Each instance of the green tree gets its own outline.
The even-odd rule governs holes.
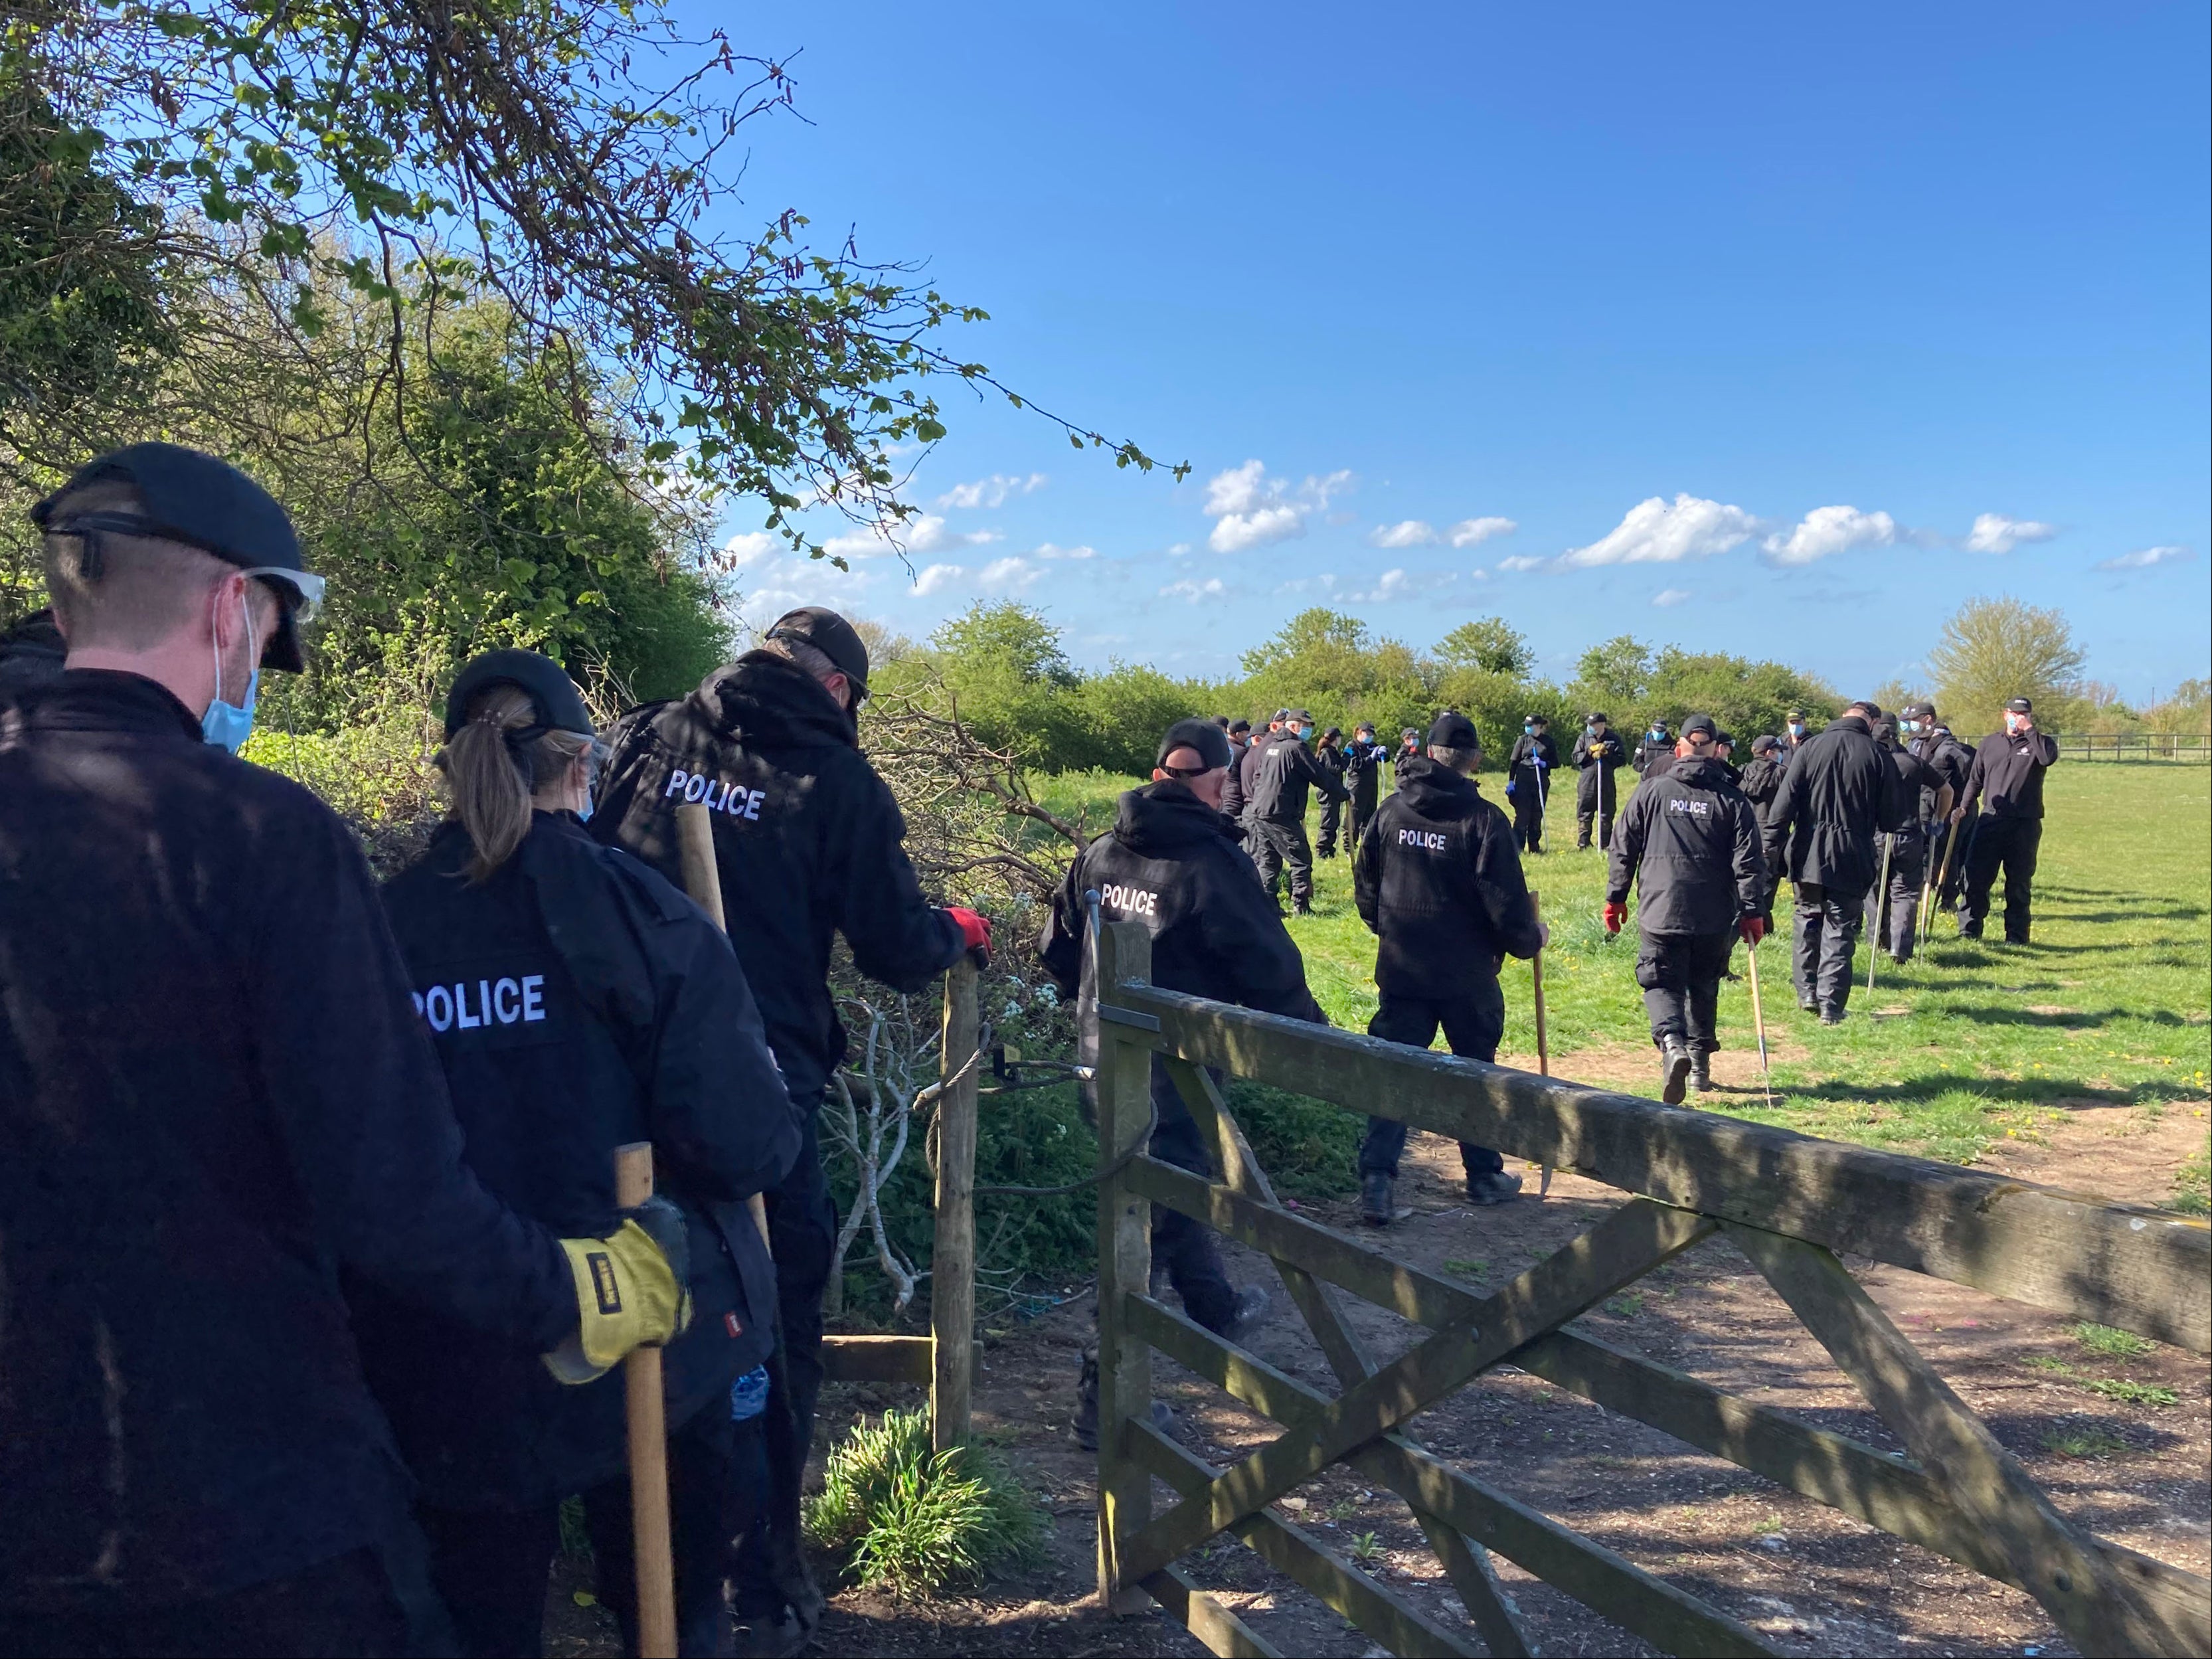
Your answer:
[[[1435,654],[1444,669],[1473,669],[1518,680],[1525,678],[1534,665],[1534,655],[1525,637],[1499,617],[1492,617],[1465,623],[1450,631],[1438,642]]]
[[[1583,703],[1607,713],[1613,720],[1625,727],[1638,718],[1650,690],[1653,665],[1651,650],[1632,636],[1622,635],[1584,652],[1578,660],[1577,678],[1569,688],[1572,696]]]
[[[962,719],[979,739],[994,749],[1015,753],[1030,764],[1054,771],[1093,764],[1087,722],[1076,695],[1081,681],[1063,650],[1060,629],[1040,611],[1014,601],[981,602],[942,624],[930,638],[933,665]]]
[[[1083,678],[1073,696],[1086,731],[1083,765],[1147,776],[1153,764],[1160,736],[1175,721],[1210,713],[1208,689],[1191,682],[1176,680],[1151,667],[1116,663],[1106,673]]]
[[[1694,713],[1709,714],[1735,736],[1747,756],[1750,739],[1759,733],[1781,733],[1788,710],[1800,708],[1814,730],[1842,708],[1842,698],[1824,682],[1781,664],[1753,660],[1722,653],[1691,653],[1669,647],[1658,653],[1637,720],[1640,725],[1657,714],[1676,724]]]
[[[1375,639],[1363,622],[1346,614],[1317,606],[1298,614],[1268,641],[1242,656],[1246,678],[1228,695],[1257,717],[1280,707],[1305,706],[1322,726],[1338,725],[1348,731],[1360,719],[1372,720],[1380,731],[1410,725],[1425,728],[1436,708],[1435,665],[1398,641]]]
[[[2022,695],[2036,701],[2040,726],[2058,730],[2086,661],[2061,611],[2031,606],[2014,598],[1969,599],[1947,623],[1927,662],[1938,686],[1937,703],[1946,718],[1963,732],[1996,725],[2005,701]]]

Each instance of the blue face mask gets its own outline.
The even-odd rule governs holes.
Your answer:
[[[216,690],[202,718],[204,738],[235,756],[252,730],[258,694],[259,647],[252,625],[250,608],[241,593],[241,608],[245,615],[251,667],[243,706],[226,702],[221,696],[222,668],[219,646],[211,640],[211,649],[216,656]]]
[[[1524,724],[1523,733],[1531,735],[1534,734],[1536,728],[1533,724]]]

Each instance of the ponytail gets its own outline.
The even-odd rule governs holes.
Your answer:
[[[436,757],[435,763],[445,776],[453,817],[469,836],[474,850],[466,877],[477,884],[489,878],[514,854],[530,831],[535,788],[556,781],[592,744],[588,735],[560,730],[543,731],[533,739],[515,740],[538,725],[538,710],[527,693],[511,683],[490,685],[471,702],[463,722]]]

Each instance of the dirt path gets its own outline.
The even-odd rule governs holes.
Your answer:
[[[2071,1653],[2033,1600],[1508,1367],[1418,1419],[1415,1432],[1430,1449],[1752,1626],[1778,1651],[1797,1655]],[[2197,1572],[2212,1559],[2212,1379],[2203,1361],[2163,1346],[2130,1358],[2091,1352],[2059,1318],[1910,1273],[1855,1260],[1856,1276],[2067,1512],[2114,1540]],[[978,1433],[1003,1449],[1055,1519],[1049,1559],[961,1597],[914,1607],[848,1591],[835,1599],[817,1650],[848,1655],[1183,1655],[1203,1650],[1162,1614],[1106,1619],[1091,1606],[1095,1544],[1092,1461],[1071,1444],[1065,1427],[1093,1303],[1085,1292],[1027,1326],[982,1340],[975,1390]],[[1733,1245],[1710,1240],[1579,1322],[1581,1328],[1721,1387],[1885,1449],[1900,1448]],[[1549,1199],[1475,1211],[1460,1200],[1455,1150],[1435,1137],[1416,1136],[1400,1189],[1413,1214],[1385,1237],[1393,1255],[1480,1288],[1502,1283],[1603,1218],[1622,1195],[1568,1174],[1555,1179]],[[2044,1183],[2155,1203],[2205,1129],[2202,1106],[2080,1109],[2036,1144],[2008,1143],[1987,1164]],[[1300,1489],[1281,1510],[1455,1628],[1466,1616],[1401,1502],[1334,1473]],[[1352,1657],[1381,1650],[1236,1542],[1219,1541],[1184,1565],[1285,1653]],[[1273,1427],[1162,1358],[1155,1378],[1185,1444],[1216,1465],[1235,1461],[1272,1437]],[[1497,1566],[1540,1651],[1552,1656],[1648,1653],[1638,1640],[1501,1559]],[[1327,1364],[1278,1290],[1275,1310],[1249,1344],[1261,1357],[1317,1386],[1334,1389]],[[855,1415],[912,1401],[908,1390],[848,1386],[824,1395],[824,1437],[835,1437]],[[1387,1358],[1416,1334],[1382,1310],[1341,1297],[1364,1338]],[[1373,1241],[1346,1203],[1305,1206],[1313,1218]],[[2176,1404],[2128,1403],[2091,1383],[2172,1389]],[[1275,1285],[1264,1258],[1232,1249],[1236,1276]]]

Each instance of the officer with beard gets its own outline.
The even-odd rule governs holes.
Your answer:
[[[1352,744],[1347,747],[1346,781],[1351,795],[1350,844],[1354,851],[1377,806],[1381,771],[1389,758],[1389,752],[1376,741],[1375,727],[1364,720],[1356,726]]]
[[[1544,820],[1553,775],[1559,767],[1557,744],[1549,736],[1547,718],[1537,713],[1525,716],[1522,732],[1509,752],[1507,793],[1513,802],[1514,828],[1518,846],[1527,853],[1541,855]]]
[[[1073,863],[1056,896],[1037,949],[1065,996],[1086,1012],[1097,1005],[1085,892],[1099,894],[1102,921],[1139,921],[1152,938],[1152,982],[1158,987],[1317,1024],[1327,1023],[1307,986],[1302,957],[1218,809],[1231,756],[1218,732],[1203,721],[1185,720],[1170,726],[1159,743],[1152,785],[1121,795],[1113,830],[1097,837]],[[1157,1205],[1151,1212],[1153,1253],[1192,1320],[1235,1341],[1261,1316],[1268,1299],[1261,1286],[1233,1287],[1212,1232],[1177,1212]],[[1201,1136],[1161,1060],[1155,1056],[1149,1085],[1157,1121],[1150,1155],[1211,1179],[1213,1170]],[[1073,1430],[1079,1444],[1095,1450],[1098,1427],[1096,1350],[1085,1357]],[[1095,1060],[1096,1019],[1081,1023],[1085,1060]]]
[[[1380,1000],[1369,1035],[1426,1049],[1441,1027],[1453,1054],[1493,1061],[1504,1026],[1504,1002],[1497,975],[1504,955],[1532,958],[1548,937],[1528,893],[1512,833],[1504,813],[1480,795],[1473,777],[1482,754],[1475,727],[1462,714],[1446,712],[1431,725],[1427,756],[1401,758],[1399,788],[1382,806],[1354,860],[1355,902],[1379,943],[1375,976]],[[1394,1185],[1408,1129],[1402,1121],[1373,1115],[1359,1152],[1364,1220],[1384,1227],[1395,1220]],[[1506,1174],[1498,1152],[1462,1142],[1468,1198],[1478,1206],[1505,1202],[1521,1191],[1520,1177]]]
[[[1867,915],[1873,949],[1885,949],[1899,964],[1910,961],[1915,945],[1919,894],[1926,869],[1927,841],[1921,827],[1919,805],[1923,796],[1941,791],[1941,781],[1934,770],[1899,744],[1897,724],[1886,717],[1873,723],[1873,735],[1896,769],[1907,805],[1887,836],[1888,882],[1869,894]]]
[[[1624,924],[1631,882],[1639,880],[1638,920],[1642,939],[1635,975],[1644,993],[1654,1044],[1662,1054],[1662,1103],[1681,1104],[1686,1085],[1702,1093],[1711,1087],[1710,1055],[1717,1049],[1717,990],[1737,938],[1754,947],[1765,933],[1770,897],[1757,816],[1715,754],[1716,726],[1709,716],[1696,715],[1685,721],[1674,764],[1664,773],[1649,772],[1626,808],[1611,851],[1604,925],[1615,934]]]
[[[1601,848],[1610,844],[1614,815],[1619,804],[1619,787],[1614,775],[1627,760],[1622,742],[1612,730],[1607,714],[1598,710],[1586,714],[1584,728],[1573,744],[1569,759],[1578,773],[1577,792],[1577,850],[1588,850],[1591,845],[1593,823],[1596,825],[1597,843]]]
[[[849,622],[829,609],[806,606],[777,619],[757,647],[712,673],[687,697],[635,708],[615,723],[592,831],[679,884],[683,877],[674,809],[690,801],[708,806],[730,934],[804,1133],[791,1172],[764,1195],[778,1276],[785,1388],[770,1402],[766,1436],[775,1500],[739,1553],[733,1607],[755,1648],[794,1651],[821,1611],[818,1595],[793,1569],[799,1473],[805,1467],[822,1375],[822,1291],[830,1269],[837,1219],[819,1157],[817,1111],[847,1045],[827,980],[834,936],[844,937],[860,973],[902,993],[918,992],[966,951],[988,952],[989,926],[973,909],[933,908],[924,897],[904,849],[905,823],[893,796],[859,749],[857,709],[867,694],[868,651]]]
[[[1946,851],[1954,843],[1950,809],[1964,799],[1967,779],[1976,751],[1974,746],[1958,739],[1931,703],[1923,701],[1903,709],[1903,730],[1909,750],[1935,772],[1942,786],[1939,792],[1923,791],[1919,812],[1930,871],[1942,873],[1942,886],[1935,897],[1937,908],[1948,908],[1954,902],[1965,870],[1955,851],[1951,854],[1948,871],[1945,872]],[[1960,825],[1958,834],[1971,836],[1973,819],[1971,814]],[[1948,790],[1948,799],[1938,800],[1940,792]]]

